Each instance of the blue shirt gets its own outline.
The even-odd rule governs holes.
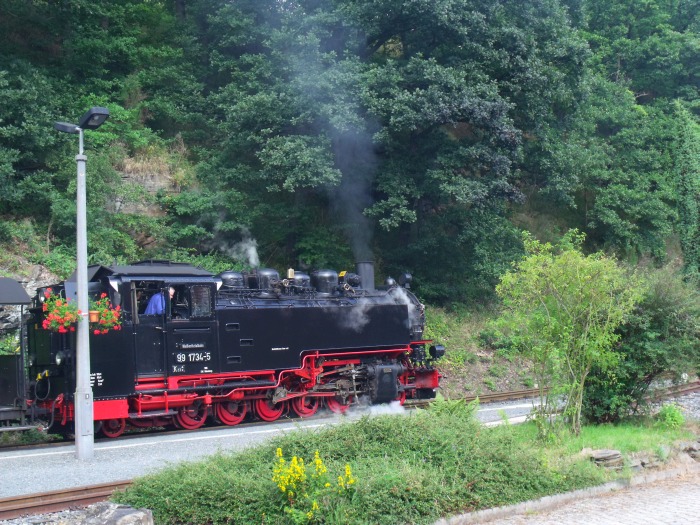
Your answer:
[[[144,313],[146,315],[158,315],[162,314],[165,310],[165,301],[163,293],[160,292],[155,294],[151,297]]]

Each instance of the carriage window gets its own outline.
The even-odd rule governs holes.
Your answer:
[[[141,315],[145,314],[150,300],[153,296],[161,292],[165,283],[153,281],[140,281],[131,283],[132,297],[132,303],[136,305],[135,312]]]
[[[192,310],[192,317],[211,317],[211,288],[208,286],[191,286]]]

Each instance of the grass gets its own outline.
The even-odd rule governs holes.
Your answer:
[[[7,447],[32,444],[48,443],[61,437],[55,434],[49,434],[33,429],[24,431],[4,432],[0,433],[0,447]]]
[[[584,426],[579,437],[570,437],[566,443],[566,452],[574,453],[584,448],[605,449],[615,449],[624,454],[655,450],[660,445],[672,445],[675,441],[696,439],[690,431],[685,428],[674,429],[661,427],[647,420],[639,420],[637,424],[629,423],[624,423],[613,425]]]
[[[405,416],[383,416],[369,417],[319,430],[306,430],[284,435],[240,454],[220,454],[202,462],[171,467],[158,474],[136,480],[132,487],[115,498],[122,503],[152,509],[158,525],[248,523],[285,524],[289,523],[426,524],[449,515],[519,502],[602,483],[613,475],[595,466],[578,453],[584,448],[615,448],[627,453],[643,450],[656,450],[659,445],[687,437],[687,432],[644,425],[586,427],[580,437],[566,436],[557,445],[545,447],[535,444],[536,429],[532,424],[484,428],[473,419],[464,403],[443,400],[430,410],[415,412]],[[273,479],[273,470],[279,461],[278,448],[283,452],[283,465],[290,466],[292,457],[304,459],[306,471],[293,497],[288,496]],[[342,487],[337,481],[344,473],[352,472],[353,484]],[[322,462],[328,473],[318,474],[318,462]]]
[[[521,376],[530,374],[530,364],[511,348],[502,347],[497,335],[489,327],[489,321],[495,313],[485,308],[477,311],[454,308],[449,309],[432,307],[426,311],[427,320],[425,337],[439,342],[447,348],[446,354],[437,365],[444,374],[442,382],[442,391],[445,396],[451,398],[458,398],[468,395],[477,395],[487,391],[496,391],[519,390],[523,388],[523,380]],[[533,379],[525,379],[526,383],[534,384]]]

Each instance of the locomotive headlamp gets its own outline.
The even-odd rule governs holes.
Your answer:
[[[445,347],[442,345],[432,345],[429,350],[430,354],[433,359],[437,359],[445,355]]]
[[[56,354],[55,359],[55,364],[58,366],[60,366],[65,359],[65,356],[62,351],[61,353],[60,351]]]

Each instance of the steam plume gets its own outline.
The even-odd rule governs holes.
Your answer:
[[[245,228],[241,229],[242,240],[233,244],[227,242],[223,242],[218,246],[219,250],[226,254],[230,257],[234,259],[247,262],[251,267],[255,268],[259,267],[260,263],[257,248],[257,242],[251,235],[249,230]]]

